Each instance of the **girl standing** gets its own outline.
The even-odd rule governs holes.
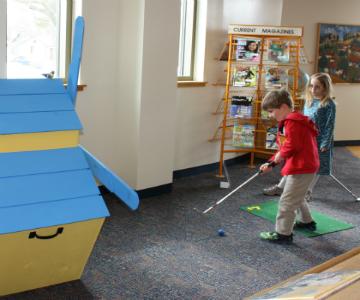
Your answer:
[[[330,175],[332,168],[334,134],[334,130],[336,113],[336,106],[334,101],[332,98],[332,81],[330,77],[327,73],[316,73],[311,76],[306,91],[305,99],[306,99],[304,110],[304,114],[314,121],[319,131],[319,134],[317,138],[319,158],[320,160],[320,168],[317,175],[310,186],[306,197],[310,200],[312,191],[319,178],[319,175]]]
[[[336,105],[332,98],[332,91],[333,89],[331,77],[326,73],[316,73],[311,76],[306,88],[304,114],[314,121],[317,126],[319,133],[317,140],[320,163],[320,169],[311,184],[305,197],[307,201],[311,201],[311,196],[313,189],[319,178],[319,175],[330,175],[332,168],[334,131],[336,112]],[[263,192],[266,195],[281,195],[287,177],[283,177],[277,185],[264,189]]]

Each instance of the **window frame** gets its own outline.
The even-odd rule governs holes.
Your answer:
[[[183,28],[182,19],[180,19],[180,26],[179,45],[178,72],[179,68],[184,69],[184,59],[181,59],[180,55],[182,54],[183,58],[186,51],[184,50],[187,46],[191,49],[190,62],[190,74],[187,76],[180,76],[177,73],[177,79],[179,82],[186,81],[194,81],[195,59],[196,41],[198,10],[198,0],[193,0],[193,15],[189,17],[192,18],[191,42],[191,46],[187,45],[188,43],[185,42],[186,36],[183,37],[184,42],[182,45],[181,41],[182,33],[186,32],[186,28]],[[181,11],[184,9],[183,6],[188,0],[181,0]],[[187,17],[186,15],[185,20],[186,22]],[[183,49],[180,47],[183,45]],[[182,65],[180,68],[180,64]]]
[[[59,74],[63,75],[62,79],[67,80],[68,75],[68,71],[71,59],[72,45],[72,38],[73,22],[76,11],[74,9],[74,5],[77,0],[66,0],[65,21],[65,33],[64,44],[65,50],[62,55],[59,53],[57,58],[58,62],[58,66]],[[7,0],[0,0],[0,78],[8,78],[7,75]],[[60,34],[60,30],[58,33]]]

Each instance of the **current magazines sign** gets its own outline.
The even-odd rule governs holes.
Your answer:
[[[254,35],[277,36],[295,36],[299,37],[302,36],[303,27],[288,27],[270,26],[266,26],[244,25],[229,25],[228,30],[228,34]]]

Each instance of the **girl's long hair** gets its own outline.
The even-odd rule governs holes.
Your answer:
[[[326,73],[316,73],[312,75],[311,75],[310,79],[307,84],[306,89],[305,95],[306,103],[305,103],[307,107],[311,106],[313,100],[313,96],[311,92],[311,81],[314,79],[318,80],[321,85],[323,86],[324,90],[324,94],[322,98],[318,100],[320,100],[320,106],[324,106],[328,104],[332,99],[332,95],[333,89],[331,77]]]

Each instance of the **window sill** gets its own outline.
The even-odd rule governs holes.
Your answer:
[[[207,82],[197,81],[178,81],[177,83],[177,87],[203,87],[207,85]]]
[[[77,87],[77,91],[82,91],[88,86],[85,84],[78,84]],[[65,82],[64,86],[67,87],[67,85]]]
[[[83,91],[87,86],[86,84],[78,84],[77,90],[79,91]]]

